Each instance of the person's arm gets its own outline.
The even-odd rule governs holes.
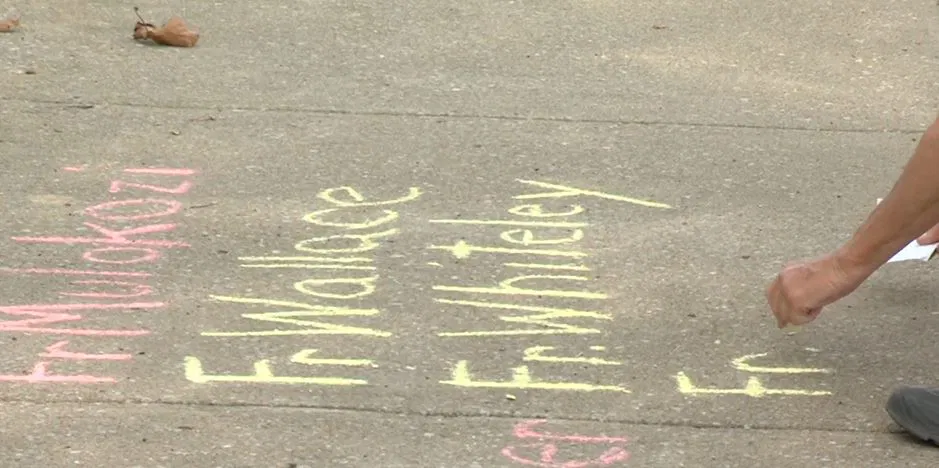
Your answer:
[[[859,270],[858,275],[869,276],[906,245],[931,228],[939,223],[939,118],[923,135],[912,156],[890,192],[873,211],[848,242],[838,250],[838,255]]]

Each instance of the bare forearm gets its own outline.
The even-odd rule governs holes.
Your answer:
[[[939,120],[922,137],[913,154],[891,191],[875,209],[847,243],[840,249],[840,253],[860,268],[865,275],[871,274],[911,241],[939,222]]]

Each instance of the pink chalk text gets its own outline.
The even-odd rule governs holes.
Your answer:
[[[61,292],[59,295],[75,297],[89,297],[102,299],[138,297],[152,294],[153,290],[149,285],[123,281],[95,280],[84,280],[80,281],[75,281],[69,284],[102,284],[127,286],[135,290],[132,293],[120,294],[101,292],[85,292],[81,293]]]
[[[514,445],[503,448],[501,453],[506,457],[515,462],[523,465],[549,468],[580,468],[610,466],[614,464],[627,462],[629,455],[625,448],[628,439],[624,437],[590,436],[572,434],[567,436],[548,432],[537,432],[533,429],[548,422],[544,420],[533,420],[518,423],[513,430],[513,434],[516,439],[529,442],[519,445]],[[605,446],[606,450],[592,460],[574,460],[564,461],[558,460],[557,456],[560,451],[559,443],[576,446]],[[538,452],[538,459],[528,458],[519,454],[519,448],[527,448],[526,452]],[[584,447],[579,447],[582,453]]]
[[[0,382],[16,382],[39,383],[81,383],[85,384],[92,383],[115,383],[116,379],[112,377],[98,377],[87,375],[61,375],[49,374],[48,369],[50,362],[46,361],[42,361],[35,364],[32,373],[25,375],[0,375]]]
[[[81,270],[30,268],[24,269],[0,268],[0,272],[28,275],[27,274],[43,275],[86,276],[103,276],[126,277],[148,277],[152,274],[145,272],[131,272],[109,271]]]
[[[86,208],[82,212],[90,219],[82,225],[94,231],[95,235],[82,237],[58,234],[27,237],[11,237],[14,242],[27,245],[46,244],[90,247],[79,255],[87,263],[108,265],[108,270],[53,268],[0,268],[0,273],[19,276],[34,275],[71,278],[70,290],[58,292],[59,296],[88,299],[96,302],[83,302],[0,306],[0,332],[71,336],[86,339],[78,348],[90,346],[87,339],[133,338],[152,334],[149,329],[94,328],[83,314],[95,312],[94,319],[106,322],[108,317],[99,312],[139,313],[144,310],[154,312],[165,307],[167,303],[143,298],[155,295],[154,287],[143,282],[153,274],[143,271],[121,271],[118,266],[138,267],[164,259],[167,249],[189,248],[189,243],[152,236],[174,232],[179,225],[167,219],[184,209],[181,201],[166,197],[187,194],[194,185],[187,177],[194,175],[196,171],[184,168],[126,168],[122,179],[108,183],[108,193],[130,194],[127,199],[104,202]],[[0,375],[0,382],[41,383],[72,383],[85,384],[116,383],[118,379],[107,376],[55,374],[50,369],[54,363],[63,368],[67,362],[85,361],[102,363],[132,361],[132,354],[73,349],[69,340],[57,340],[38,354],[40,361],[34,364],[31,371],[18,375]],[[64,167],[67,172],[83,172],[87,166]],[[110,222],[133,223],[137,225],[109,226]],[[126,180],[129,178],[141,178],[149,180]]]
[[[63,349],[70,343],[66,340],[55,343],[46,348],[45,353],[38,355],[42,357],[78,360],[129,360],[133,358],[130,354],[98,354],[78,353],[66,351]]]

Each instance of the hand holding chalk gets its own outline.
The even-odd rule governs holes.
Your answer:
[[[824,307],[853,292],[863,282],[863,277],[852,273],[843,260],[835,255],[827,255],[819,259],[807,262],[797,263],[786,266],[769,286],[766,292],[767,300],[777,321],[777,326],[782,329],[788,325],[799,326],[809,323],[816,319]]]

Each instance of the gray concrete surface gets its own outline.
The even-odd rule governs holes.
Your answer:
[[[936,6],[927,1],[755,4],[747,2],[516,2],[410,2],[390,5],[303,1],[267,5],[168,1],[137,4],[151,22],[179,13],[204,33],[196,49],[155,48],[132,41],[133,5],[123,2],[20,2],[23,29],[0,37],[0,197],[3,201],[0,328],[6,358],[0,364],[0,444],[8,466],[445,467],[545,466],[832,467],[932,466],[939,451],[895,432],[882,406],[897,383],[937,384],[933,327],[939,326],[932,263],[891,263],[812,326],[793,334],[775,329],[762,291],[782,263],[836,247],[890,187],[936,109]]]

